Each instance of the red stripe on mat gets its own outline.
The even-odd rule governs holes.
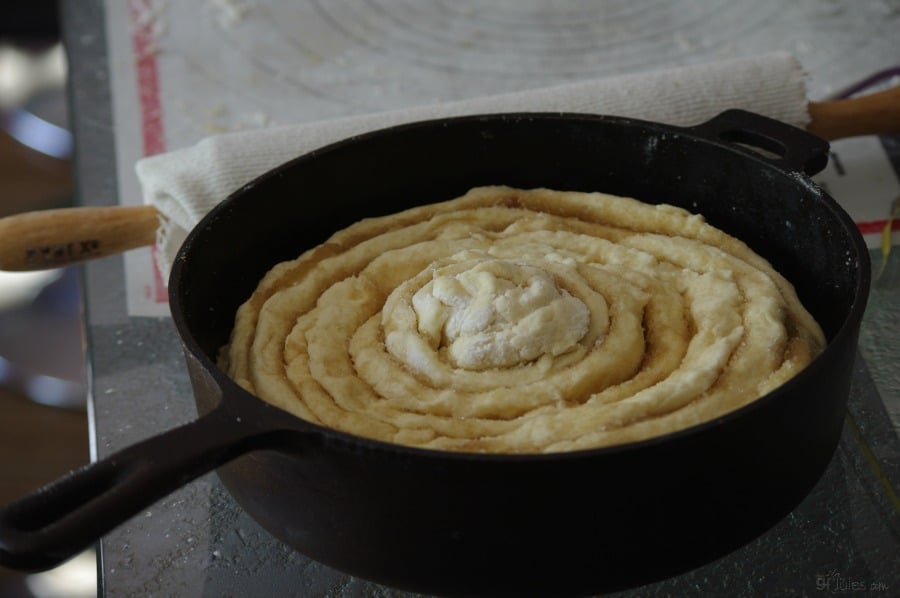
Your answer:
[[[132,29],[132,38],[137,80],[138,100],[140,112],[143,156],[151,156],[166,151],[162,106],[160,96],[160,85],[158,64],[156,56],[157,50],[154,29],[156,25],[153,18],[154,9],[152,0],[132,0],[129,4]],[[156,248],[153,248],[153,286],[147,289],[148,296],[158,303],[165,303],[168,299],[166,285],[156,264]]]
[[[877,220],[879,221],[859,222],[857,225],[861,233],[866,234],[880,234],[884,229],[888,221],[886,220]],[[892,231],[900,231],[900,219],[895,219],[892,223],[891,227]]]

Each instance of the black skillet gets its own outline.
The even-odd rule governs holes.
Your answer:
[[[359,577],[410,590],[452,594],[581,594],[629,587],[676,575],[722,556],[757,537],[793,509],[817,482],[830,460],[840,437],[859,328],[869,288],[868,252],[852,220],[807,177],[825,166],[828,144],[802,131],[747,112],[729,111],[695,128],[680,128],[627,119],[571,114],[517,114],[465,117],[405,125],[352,138],[294,160],[242,188],[213,210],[191,233],[179,254],[170,278],[170,306],[184,347],[200,418],[80,470],[0,512],[0,565],[24,569],[51,568],[168,493],[214,467],[234,499],[275,537],[312,558]],[[227,341],[235,310],[272,265],[324,240],[330,233],[361,218],[455,197],[472,187],[487,184],[601,191],[683,206],[751,245],[789,278],[828,336],[830,346],[800,375],[753,404],[718,419],[665,437],[611,448],[532,456],[462,454],[414,449],[371,441],[308,424],[265,404],[236,386],[215,365],[216,352]]]

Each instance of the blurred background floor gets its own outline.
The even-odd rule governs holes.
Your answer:
[[[89,440],[86,408],[84,340],[81,307],[80,272],[77,267],[34,274],[0,273],[0,461],[0,504],[7,504],[89,461]],[[55,156],[13,138],[16,104],[38,98],[65,106],[62,80],[38,87],[16,86],[16,80],[45,68],[49,52],[62,52],[57,43],[55,49],[0,43],[0,146],[0,217],[21,212],[72,205],[73,185],[71,163],[65,152]],[[40,576],[30,576],[0,568],[0,598],[71,597],[96,594],[96,571],[91,552],[78,559],[79,571],[73,573],[71,564]],[[54,587],[53,582],[61,582],[65,589]]]

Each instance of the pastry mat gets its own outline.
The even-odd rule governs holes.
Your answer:
[[[624,0],[599,3],[524,1],[414,2],[410,0],[298,0],[211,0],[201,3],[134,0],[105,2],[120,204],[151,202],[166,213],[175,208],[160,249],[130,251],[125,258],[129,315],[168,316],[164,275],[179,238],[213,204],[243,182],[294,155],[355,132],[438,115],[532,109],[587,111],[632,116],[684,125],[697,123],[724,108],[743,107],[803,126],[806,99],[823,99],[836,89],[884,66],[877,61],[892,50],[876,46],[883,37],[848,28],[840,5],[824,13],[813,0],[800,0],[788,9],[810,12],[809,28],[780,29],[781,0],[752,3],[725,0],[712,12],[691,1],[652,0],[640,3]],[[876,248],[892,201],[900,190],[895,172],[878,138],[857,138],[834,143],[836,159],[818,179],[848,209]],[[843,25],[831,33],[828,48],[812,47],[831,18]],[[890,28],[890,19],[865,17],[860,24],[882,23]],[[143,163],[140,179],[134,165]],[[867,3],[852,9],[870,10]]]

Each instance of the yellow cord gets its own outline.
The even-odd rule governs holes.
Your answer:
[[[863,436],[862,432],[851,413],[847,410],[846,415],[850,430],[861,451],[864,458],[878,481],[882,487],[888,500],[893,506],[896,511],[900,514],[900,498],[890,482],[882,470],[877,458],[874,454]]]

